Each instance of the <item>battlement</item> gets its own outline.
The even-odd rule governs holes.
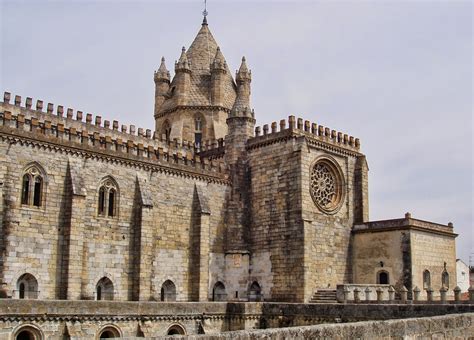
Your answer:
[[[453,232],[453,223],[450,222],[446,225],[431,222],[413,218],[410,213],[406,213],[404,218],[396,219],[385,220],[366,222],[366,223],[354,225],[353,230],[354,233],[363,232],[371,232],[392,230],[409,229],[426,230],[437,233],[450,234],[454,237],[458,235]]]
[[[27,109],[30,115],[36,114],[44,116],[54,123],[58,121],[64,121],[66,127],[73,126],[77,127],[77,123],[87,125],[89,130],[93,130],[102,128],[116,133],[126,134],[133,137],[138,137],[155,138],[150,129],[136,128],[136,125],[120,125],[118,121],[103,120],[102,116],[89,113],[84,114],[84,112],[79,110],[75,111],[71,108],[64,109],[64,105],[56,105],[56,111],[54,103],[47,103],[46,108],[46,113],[44,110],[45,106],[43,100],[36,100],[36,104],[33,106],[33,99],[29,96],[22,102],[22,96],[18,95],[13,96],[8,92],[4,92],[3,103],[0,102],[3,109],[7,109],[13,113],[20,112]],[[25,111],[25,116],[29,116]]]
[[[321,142],[352,151],[359,152],[360,148],[360,140],[349,135],[309,121],[301,118],[296,118],[292,115],[288,117],[288,121],[281,119],[278,125],[277,122],[272,122],[271,125],[266,124],[261,127],[259,126],[255,128],[255,137],[249,141],[249,145],[255,146],[261,143],[266,144],[278,139],[287,137],[290,134],[294,133],[303,135],[311,141]]]
[[[225,153],[225,140],[222,138],[220,138],[216,140],[215,139],[206,141],[197,146],[196,150],[202,158],[215,159],[223,158]]]
[[[113,121],[112,128],[107,120],[102,123],[102,116],[96,116],[94,124],[90,112],[86,116],[86,122],[82,121],[83,115],[82,111],[77,111],[75,120],[73,117],[73,109],[68,109],[65,118],[63,106],[59,105],[54,115],[54,104],[48,103],[46,112],[43,112],[43,101],[37,100],[36,110],[31,108],[32,98],[27,98],[24,106],[21,106],[21,96],[15,96],[14,103],[10,104],[10,95],[7,91],[4,95],[4,102],[0,104],[0,132],[9,135],[13,138],[23,138],[39,142],[51,143],[68,147],[80,148],[87,152],[98,153],[143,162],[143,161],[203,174],[227,178],[224,162],[215,157],[211,159],[202,155],[192,142],[178,140],[170,141],[161,140],[151,136],[151,130],[137,129],[132,124],[129,129],[123,124],[120,131],[118,121]],[[200,150],[208,152],[218,148],[224,144],[217,141],[203,146]]]

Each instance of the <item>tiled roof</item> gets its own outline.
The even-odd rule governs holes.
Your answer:
[[[193,106],[206,106],[211,105],[210,100],[211,92],[211,78],[210,65],[213,61],[217,51],[218,45],[209,29],[207,24],[203,24],[191,45],[186,54],[191,72],[191,87],[188,96],[188,105]],[[227,66],[227,72],[224,79],[224,95],[223,106],[230,110],[232,107],[236,98],[236,86],[229,69]],[[164,101],[160,111],[165,111],[171,109],[176,105],[175,98],[172,97]],[[171,87],[174,85],[175,79],[172,80]]]

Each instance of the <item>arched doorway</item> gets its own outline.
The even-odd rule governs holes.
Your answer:
[[[254,281],[251,285],[249,291],[249,301],[253,301],[253,302],[262,300],[261,293],[261,288],[257,281]]]
[[[212,294],[212,300],[215,301],[226,301],[227,299],[227,295],[224,284],[221,282],[219,281],[215,283]]]
[[[103,277],[103,278],[99,280],[96,286],[96,300],[113,300],[114,298],[114,287],[112,282],[109,278],[105,277]]]
[[[180,325],[176,324],[171,326],[170,326],[167,332],[167,335],[185,335],[186,333],[184,327]]]
[[[38,297],[38,283],[35,277],[29,273],[25,273],[18,279],[17,283],[18,297],[21,299],[37,299]]]
[[[379,271],[377,275],[377,283],[380,284],[389,284],[389,276],[388,272],[384,271]]]
[[[174,283],[170,280],[166,280],[163,284],[161,290],[161,301],[176,301],[176,287]]]
[[[98,332],[98,339],[117,338],[121,338],[121,334],[119,330],[119,329],[114,326],[107,326]]]
[[[34,326],[29,325],[19,328],[14,334],[14,335],[13,339],[18,340],[42,340],[43,338],[42,332],[37,328]]]

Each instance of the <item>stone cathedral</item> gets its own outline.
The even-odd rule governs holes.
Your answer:
[[[155,74],[154,129],[136,128],[61,106],[5,92],[0,108],[0,296],[5,299],[153,301],[272,301],[309,302],[318,291],[331,290],[343,283],[389,284],[398,288],[455,286],[455,236],[452,224],[443,225],[415,219],[408,213],[397,220],[369,221],[368,166],[359,138],[293,116],[257,128],[251,102],[252,75],[244,57],[234,77],[205,19],[189,49],[183,48],[171,75],[163,57]]]

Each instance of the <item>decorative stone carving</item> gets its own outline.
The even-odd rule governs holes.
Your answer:
[[[315,205],[322,211],[326,213],[335,213],[340,207],[343,200],[343,179],[342,174],[338,167],[334,163],[327,159],[321,159],[312,165],[310,176],[310,192]]]

